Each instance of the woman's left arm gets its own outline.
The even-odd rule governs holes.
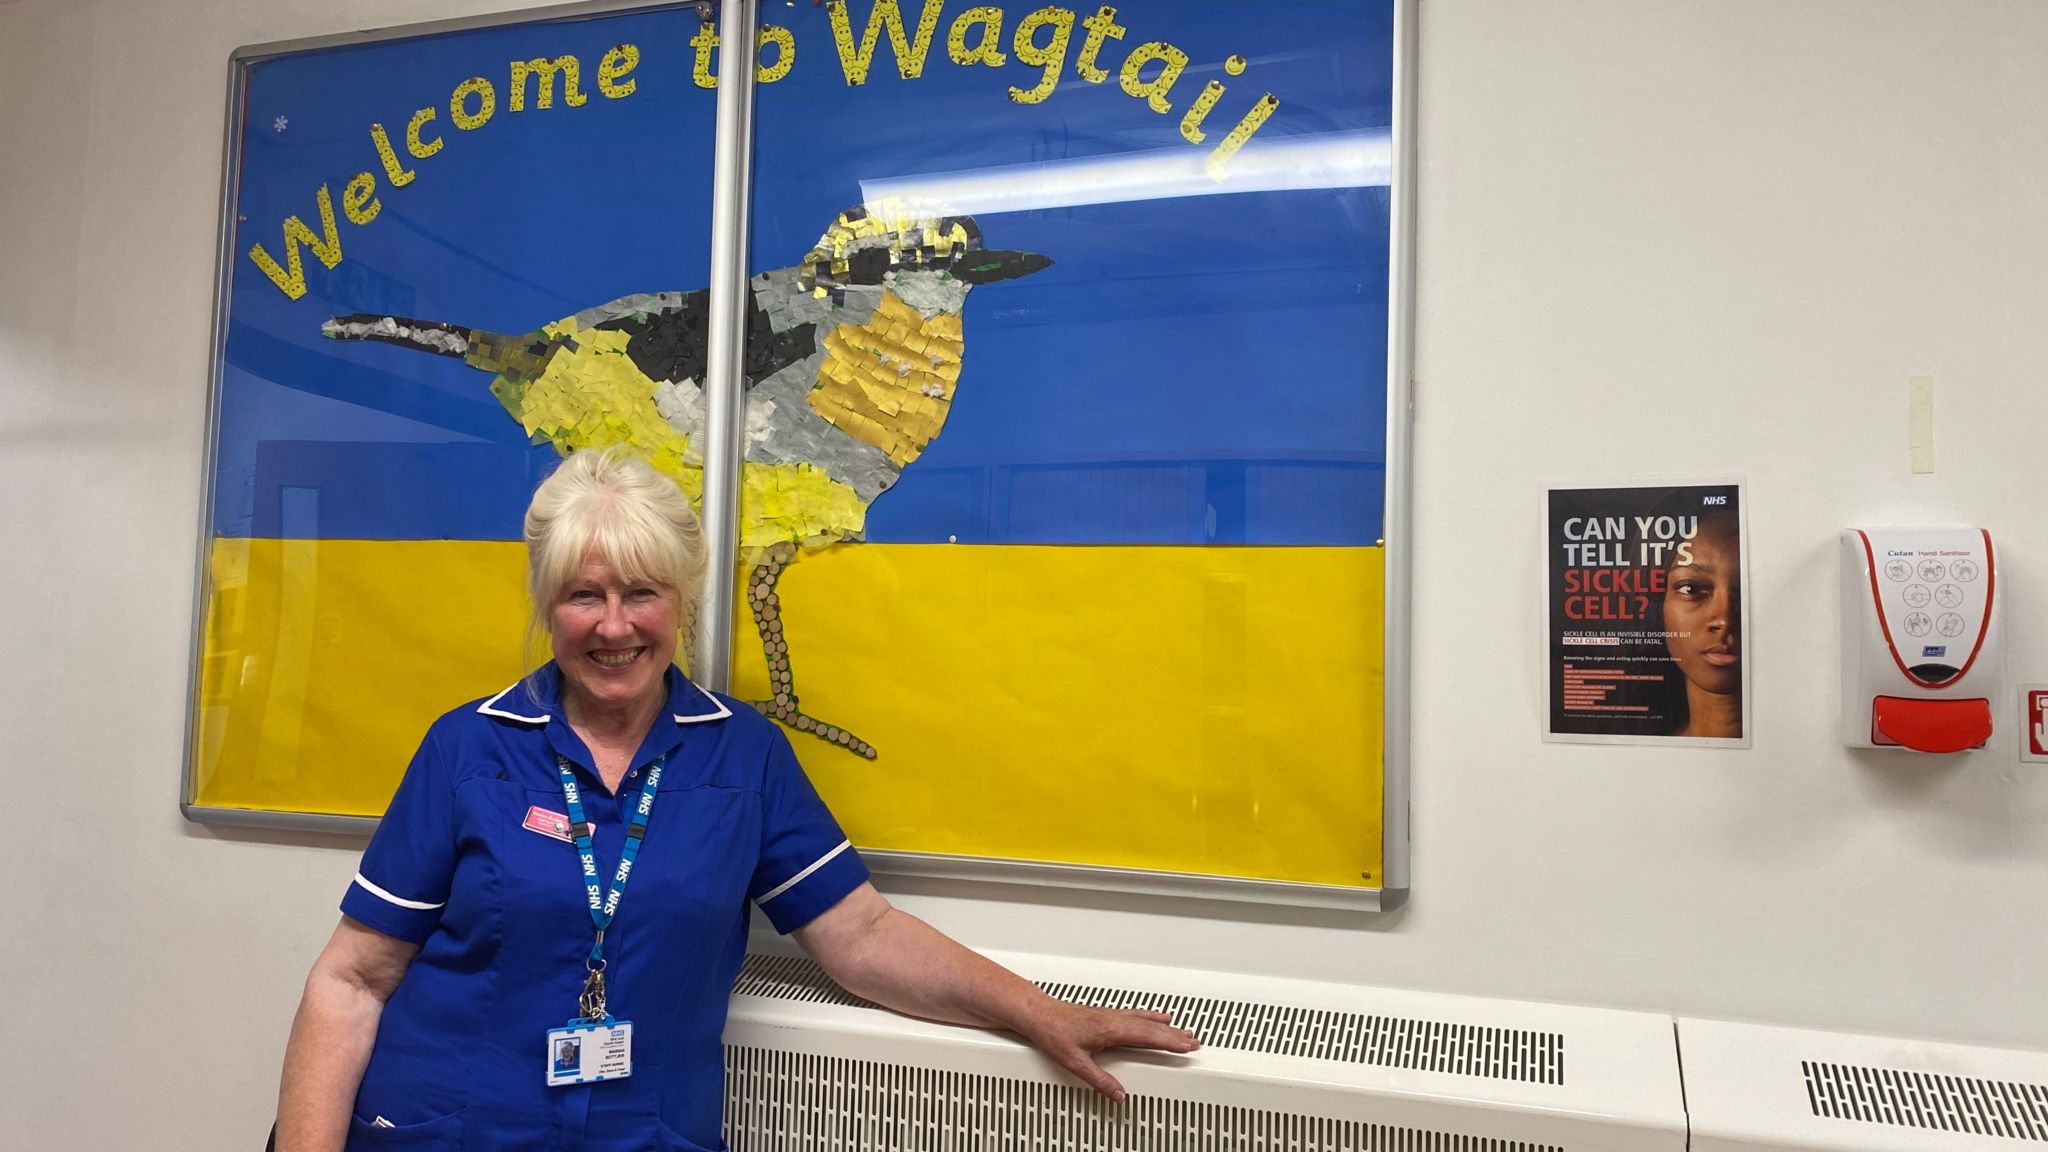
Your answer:
[[[954,941],[917,918],[894,907],[870,883],[865,883],[791,935],[847,991],[900,1012],[933,1020],[1016,1032],[1097,1091],[1119,1101],[1126,1095],[1120,1083],[1096,1062],[1094,1054],[1111,1047],[1135,1047],[1185,1053],[1200,1047],[1192,1033],[1173,1026],[1165,1013],[1094,1008],[1054,999],[1029,982]]]

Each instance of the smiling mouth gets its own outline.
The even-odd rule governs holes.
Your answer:
[[[635,662],[644,651],[644,647],[620,650],[593,651],[587,654],[596,663],[602,667],[610,669],[622,668]]]

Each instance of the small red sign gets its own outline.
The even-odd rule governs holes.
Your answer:
[[[523,828],[566,842],[574,842],[571,835],[569,817],[565,814],[553,812],[536,805],[529,808],[523,824]]]
[[[2024,739],[2030,758],[2048,759],[2048,689],[2027,689],[2026,694]]]

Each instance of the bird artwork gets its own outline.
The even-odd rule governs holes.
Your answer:
[[[872,760],[877,750],[844,727],[801,710],[776,585],[802,551],[864,539],[866,510],[944,429],[962,369],[964,301],[972,287],[1027,276],[1052,264],[1045,255],[985,248],[979,226],[968,216],[914,216],[882,205],[847,209],[797,265],[753,276],[743,361],[745,424],[738,545],[741,562],[752,570],[745,593],[769,669],[771,696],[748,702],[767,716]],[[396,316],[356,314],[326,320],[321,332],[332,339],[376,341],[459,359],[493,375],[489,390],[536,443],[549,442],[563,455],[582,448],[628,444],[677,481],[694,502],[700,502],[709,290],[629,295],[518,335]]]

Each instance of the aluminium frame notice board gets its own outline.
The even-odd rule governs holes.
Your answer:
[[[1412,0],[1308,0],[1256,16],[1223,1],[1025,10],[920,0],[787,6],[590,4],[238,50],[231,61],[213,383],[183,808],[195,820],[293,827],[369,825],[434,715],[505,688],[529,668],[519,517],[534,485],[566,450],[629,443],[703,502],[715,569],[697,617],[699,675],[783,724],[807,771],[866,857],[883,870],[1359,908],[1394,907],[1407,894],[1407,392],[1411,298]],[[711,220],[742,221],[745,243],[721,261]],[[758,49],[728,85],[724,41]]]

